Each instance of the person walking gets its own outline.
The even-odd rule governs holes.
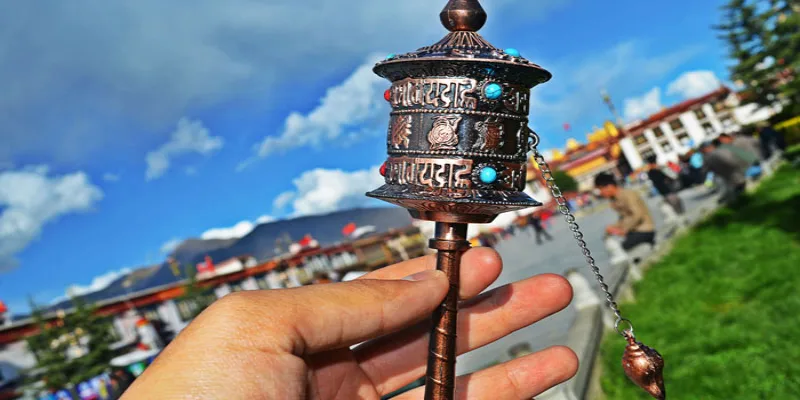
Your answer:
[[[618,222],[606,227],[606,234],[623,237],[622,246],[626,251],[645,243],[655,245],[655,226],[649,210],[644,200],[636,191],[619,187],[613,175],[606,173],[600,173],[595,178],[595,186],[599,193],[599,196],[610,200],[611,207],[619,216]]]
[[[655,156],[650,156],[647,160],[647,175],[655,190],[674,211],[678,215],[683,215],[685,210],[684,205],[676,190],[676,181],[663,172],[656,162],[657,160]]]
[[[549,241],[553,240],[552,236],[546,231],[542,225],[541,217],[534,213],[529,215],[528,224],[534,229],[536,238],[537,244],[542,244],[542,235]]]
[[[703,184],[705,180],[704,167],[704,157],[701,151],[692,150],[689,156],[689,165],[691,169],[690,172],[693,179],[694,184]]]
[[[731,146],[731,150],[746,161],[751,163],[749,167],[746,171],[746,177],[751,178],[756,178],[760,176],[762,171],[761,165],[762,163],[762,154],[760,146],[758,142],[755,138],[746,135],[741,132],[734,136],[723,134],[719,136],[720,142],[723,146]]]
[[[720,203],[730,202],[738,198],[744,191],[746,187],[746,181],[745,172],[752,164],[735,153],[730,145],[724,146],[718,139],[712,142],[707,142],[702,145],[701,150],[705,154],[704,167],[723,183],[723,194],[720,199]]]
[[[771,159],[776,149],[777,150],[783,152],[786,150],[787,146],[785,139],[782,134],[767,124],[759,128],[760,140],[760,144],[762,152],[762,157],[767,160]]]

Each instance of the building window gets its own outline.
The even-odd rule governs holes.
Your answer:
[[[659,138],[664,137],[664,133],[660,127],[657,127],[653,129],[653,133],[656,138]]]
[[[717,112],[719,112],[725,110],[726,108],[724,101],[718,101],[713,104],[713,109]]]
[[[703,120],[707,118],[706,114],[705,113],[701,108],[694,110],[694,113],[698,120]]]
[[[267,290],[271,289],[269,286],[268,280],[267,279],[267,275],[264,275],[257,278],[256,277],[256,281],[257,283],[259,288],[263,290]]]
[[[645,144],[647,143],[647,139],[644,135],[640,135],[635,138],[635,141],[638,146],[639,145]]]
[[[672,151],[672,147],[671,144],[667,143],[666,143],[662,145],[662,148],[664,152],[668,153]]]
[[[679,118],[678,120],[677,118],[669,122],[669,124],[672,130],[675,131],[679,130],[683,128],[683,125]]]
[[[230,283],[231,291],[231,292],[235,292],[244,291],[243,285],[243,281],[238,281]]]
[[[677,135],[677,140],[685,147],[691,147],[690,145],[691,143],[691,139],[688,134],[684,133]]]
[[[201,311],[200,306],[200,302],[208,306],[216,300],[216,296],[212,293],[199,296],[199,301],[189,300],[180,300],[176,302],[180,316],[183,322],[187,322],[193,318],[197,314]]]
[[[705,132],[707,136],[712,136],[714,135],[716,131],[713,126],[708,122],[704,122],[702,125],[702,127]]]
[[[651,150],[648,150],[643,152],[642,151],[641,156],[642,158],[645,162],[652,157],[655,157],[655,153]]]
[[[158,321],[162,320],[156,308],[149,308],[151,309],[142,310],[142,314],[143,313],[145,318],[149,321]]]

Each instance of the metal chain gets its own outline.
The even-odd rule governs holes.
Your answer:
[[[617,304],[606,283],[595,260],[590,251],[574,215],[571,213],[566,200],[556,183],[549,165],[538,150],[539,138],[538,134],[531,129],[527,128],[531,137],[530,146],[530,150],[534,153],[534,158],[540,169],[543,177],[546,183],[558,205],[559,212],[564,215],[564,218],[578,245],[587,263],[591,269],[601,289],[605,295],[605,299],[609,307],[613,312],[616,318],[614,327],[617,332],[624,337],[633,336],[633,325],[628,319],[623,318]],[[621,324],[626,324],[628,328],[620,331]]]

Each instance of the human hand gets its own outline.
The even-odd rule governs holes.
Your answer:
[[[229,295],[213,304],[177,337],[123,396],[123,400],[146,399],[348,399],[377,399],[411,383],[425,374],[431,313],[443,300],[448,289],[447,279],[441,271],[435,271],[435,256],[427,256],[377,270],[353,282],[319,285],[292,289],[240,292]],[[467,300],[460,307],[458,319],[458,354],[481,347],[557,312],[569,304],[572,294],[570,284],[558,275],[541,275],[479,294],[499,277],[502,265],[499,255],[492,249],[476,248],[465,253],[462,259],[460,297]],[[569,348],[555,347],[457,378],[457,399],[528,399],[572,377],[577,372],[577,357]],[[395,399],[423,399],[423,387],[400,395]],[[351,350],[349,346],[373,339]]]

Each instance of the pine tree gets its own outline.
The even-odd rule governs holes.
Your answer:
[[[184,294],[180,297],[177,300],[190,305],[192,311],[188,319],[193,319],[212,303],[212,299],[211,290],[200,285],[197,279],[197,269],[190,264],[183,270],[186,277],[186,283],[184,286]]]
[[[575,192],[579,190],[579,185],[577,181],[570,175],[566,172],[559,170],[555,170],[557,171],[553,171],[552,176],[556,183],[563,192]]]
[[[76,298],[71,300],[75,308],[71,313],[58,312],[55,319],[49,320],[42,309],[32,304],[32,317],[40,331],[27,339],[27,346],[37,359],[34,375],[43,377],[46,387],[55,390],[66,388],[70,385],[76,385],[100,375],[110,367],[110,362],[114,355],[110,347],[114,340],[109,319],[96,314],[96,309],[80,299]]]
[[[800,93],[797,80],[792,78],[800,71],[800,20],[798,14],[800,10],[797,0],[729,0],[728,4],[722,7],[723,21],[714,28],[721,33],[719,37],[727,43],[730,57],[735,63],[731,68],[731,79],[744,86],[744,92],[748,101],[764,106],[770,106],[780,99],[787,99],[795,106],[800,105]]]

